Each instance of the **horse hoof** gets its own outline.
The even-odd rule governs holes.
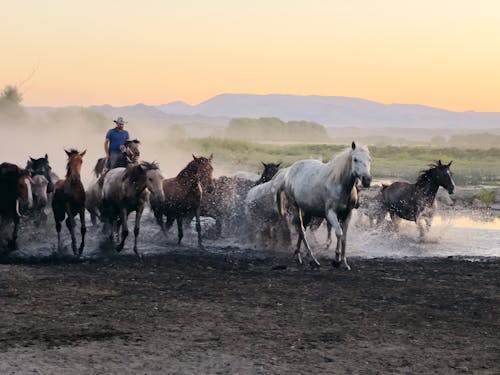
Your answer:
[[[313,269],[320,268],[320,263],[315,259],[311,259],[309,263],[311,268]]]
[[[341,266],[341,262],[336,260],[332,260],[332,266],[335,268],[339,268]]]

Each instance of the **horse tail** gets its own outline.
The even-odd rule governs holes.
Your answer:
[[[97,178],[101,176],[103,172],[106,160],[106,158],[104,157],[98,159],[95,166],[93,170],[95,177]]]

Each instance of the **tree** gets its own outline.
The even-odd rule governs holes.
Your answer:
[[[7,102],[16,105],[20,105],[22,101],[22,94],[21,94],[16,86],[8,85],[7,85],[0,96],[0,101],[5,102]]]

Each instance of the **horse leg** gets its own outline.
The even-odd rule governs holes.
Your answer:
[[[328,250],[332,242],[331,234],[332,226],[327,219],[327,235],[326,250]]]
[[[81,225],[81,243],[78,252],[78,256],[80,256],[82,254],[85,244],[86,224],[85,226],[85,208],[84,208],[82,209],[81,209],[79,214]]]
[[[303,211],[299,207],[298,212],[298,217],[299,223],[298,227],[299,231],[299,241],[302,240],[303,241],[308,253],[308,255],[311,259],[311,266],[315,267],[319,267],[320,265],[319,261],[317,260],[313,254],[311,249],[305,237],[305,230],[303,216]],[[300,250],[298,246],[296,252]],[[299,247],[300,245],[300,241],[299,243]]]
[[[164,220],[163,222],[163,214],[161,210],[162,209],[157,209],[153,211],[154,215],[155,218],[157,223],[160,227],[164,235],[167,236]]]
[[[180,215],[179,214],[176,218],[178,233],[178,243],[180,246],[183,236],[183,229],[182,216]]]
[[[76,238],[74,230],[75,225],[75,221],[73,216],[70,214],[69,214],[65,222],[66,222],[66,225],[69,231],[71,236],[71,240],[72,250],[75,256],[77,255]]]
[[[57,246],[57,251],[60,252],[61,250],[61,227],[62,229],[61,221],[56,220],[56,224],[57,238],[58,239]]]
[[[11,240],[9,241],[7,246],[10,251],[14,251],[18,249],[17,243],[18,231],[19,224],[20,220],[19,215],[16,214],[13,219],[14,225],[12,236]]]
[[[129,233],[127,221],[127,218],[128,214],[126,209],[122,209],[121,213],[120,214],[119,222],[121,223],[122,230],[120,243],[116,246],[116,251],[119,252],[123,249],[124,245],[124,243]]]
[[[200,211],[199,208],[196,212],[195,216],[196,222],[196,227],[198,239],[198,244],[199,248],[203,248],[202,241],[201,227],[200,216]]]
[[[335,258],[332,262],[333,266],[337,267],[340,266],[340,253],[341,237],[342,237],[344,233],[342,229],[338,220],[337,215],[332,209],[329,209],[326,216],[328,223],[334,228],[336,237],[337,239],[336,254]]]
[[[142,255],[138,253],[137,244],[138,237],[140,228],[140,222],[144,208],[144,206],[141,206],[136,212],[135,222],[134,229],[134,251],[137,256],[141,259]]]
[[[349,223],[351,219],[351,213],[347,214],[347,218],[343,221],[342,226],[343,234],[341,238],[341,248],[342,260],[344,265],[347,270],[351,270],[351,269],[347,262],[346,253],[346,245],[347,231]]]

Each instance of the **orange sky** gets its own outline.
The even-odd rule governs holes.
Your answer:
[[[291,94],[307,95],[311,94],[359,97],[385,103],[415,103],[455,110],[500,111],[500,1],[400,0],[361,1],[289,0],[214,0],[210,1],[110,0],[65,1],[59,0],[34,1],[16,0],[2,4],[0,49],[3,53],[0,65],[0,89],[9,84],[18,84],[34,73],[21,87],[26,105],[81,105],[102,104],[123,105],[139,103],[160,104],[175,100],[196,104],[220,93]]]

